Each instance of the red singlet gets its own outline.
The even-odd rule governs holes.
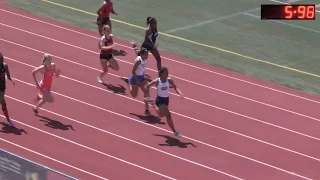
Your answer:
[[[104,44],[105,46],[109,46],[113,44],[113,40],[111,36],[109,36],[109,39],[105,38],[105,36],[101,37],[103,38]],[[105,50],[101,49],[100,53],[104,55],[108,55],[112,54],[113,49],[111,48],[112,49]]]
[[[100,16],[105,18],[109,18],[109,16],[112,10],[113,10],[113,5],[111,1],[109,4],[108,2],[102,10],[101,9]]]
[[[43,67],[45,68],[44,74],[43,72],[39,85],[40,83],[40,89],[41,93],[44,93],[46,91],[50,91],[51,89],[52,82],[53,80],[54,70],[53,66],[48,67],[50,68]]]

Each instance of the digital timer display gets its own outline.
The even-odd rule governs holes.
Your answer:
[[[273,20],[315,20],[316,13],[316,9],[314,4],[301,4],[285,5],[281,4],[283,5],[261,5],[261,19],[264,20],[272,19]]]

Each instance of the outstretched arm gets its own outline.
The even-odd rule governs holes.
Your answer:
[[[152,86],[157,85],[158,81],[158,79],[156,79],[152,81],[147,84],[146,85],[146,89],[148,89]]]
[[[174,82],[171,78],[168,78],[168,80],[170,84],[181,97],[181,98],[185,98],[184,97],[182,93],[179,88],[178,88]]]

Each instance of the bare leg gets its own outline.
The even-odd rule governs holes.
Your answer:
[[[98,81],[99,83],[103,83],[103,80],[102,80],[106,73],[107,75],[108,71],[108,64],[107,60],[104,59],[100,59],[101,64],[102,68],[102,70],[98,77]]]
[[[157,66],[158,70],[160,70],[162,66],[161,61],[161,57],[158,51],[158,49],[153,48],[150,52],[152,53],[157,62]]]
[[[2,110],[4,115],[5,116],[9,126],[13,126],[13,122],[10,120],[9,115],[7,108],[7,106],[4,96],[5,92],[4,91],[0,91],[0,101],[2,106]]]
[[[38,108],[42,106],[45,102],[45,99],[44,101],[43,96],[39,95],[38,95],[36,104],[33,109],[35,114],[38,114]]]
[[[128,82],[129,91],[132,97],[136,98],[138,94],[138,86],[136,85],[132,85],[129,83]]]
[[[113,58],[112,57],[109,61],[109,67],[116,71],[119,71],[119,65],[117,61]]]
[[[144,95],[145,110],[145,114],[147,115],[151,115],[150,111],[149,110],[149,103],[146,99],[150,97],[149,91],[146,89],[145,90],[145,86],[148,82],[146,80],[142,82],[139,86],[142,91],[143,91]]]
[[[174,126],[174,124],[172,120],[171,114],[169,111],[168,114],[166,116],[167,121],[168,125],[172,131],[173,132],[174,132],[175,134],[176,130]]]
[[[163,115],[164,114],[167,120],[167,123],[170,128],[175,135],[175,136],[180,137],[181,135],[182,134],[177,131],[176,130],[172,119],[171,114],[167,106],[165,105],[161,105],[159,108],[159,113]]]
[[[101,36],[103,36],[103,30],[102,32],[103,25],[99,24],[98,25],[98,31]]]
[[[34,111],[37,115],[38,113],[38,108],[42,106],[47,102],[51,102],[50,103],[54,102],[54,100],[52,96],[50,91],[46,91],[46,93],[45,91],[41,97],[40,93],[38,96],[38,100],[34,108]]]

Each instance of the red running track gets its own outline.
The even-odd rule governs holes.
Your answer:
[[[185,135],[179,140],[174,139],[163,119],[160,123],[158,118],[147,118],[143,116],[142,95],[134,99],[127,95],[124,82],[120,81],[119,76],[129,76],[132,62],[135,57],[129,43],[116,39],[118,52],[126,52],[126,54],[117,56],[121,70],[110,74],[106,79],[108,85],[102,86],[95,81],[100,68],[96,49],[97,39],[95,33],[81,29],[6,7],[1,7],[0,12],[1,17],[0,22],[1,29],[0,46],[13,75],[18,81],[16,87],[8,86],[7,99],[11,117],[16,120],[17,127],[25,130],[28,134],[23,133],[19,136],[11,132],[0,133],[1,147],[25,157],[82,179],[144,179],[148,178],[163,179],[308,179],[320,179],[319,126],[319,116],[317,112],[319,98],[269,83],[257,80],[171,55],[162,52],[164,65],[169,67],[174,79],[188,98],[183,100],[172,94],[170,103],[177,128]],[[41,111],[44,117],[35,117],[31,111],[32,99],[36,92],[31,75],[32,68],[39,65],[43,51],[54,55],[54,60],[62,70],[63,76],[54,82],[54,95],[56,102],[52,104],[46,104]],[[76,169],[27,151],[18,145],[25,147],[78,168]],[[155,62],[150,55],[149,66],[149,74],[155,78]],[[5,139],[15,144],[9,144]]]

